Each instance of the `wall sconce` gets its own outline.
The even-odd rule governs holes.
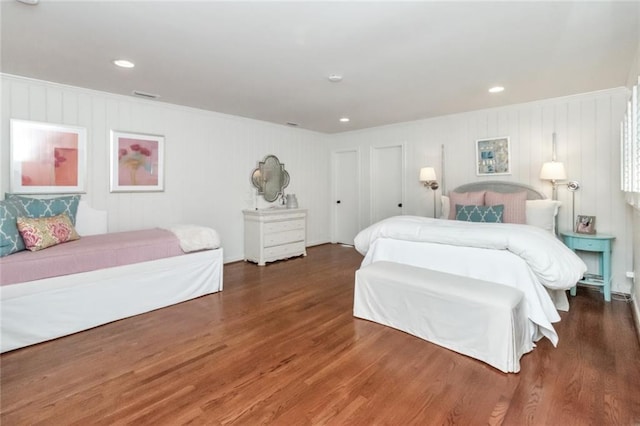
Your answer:
[[[424,167],[420,169],[419,180],[423,183],[425,187],[430,187],[433,191],[433,208],[434,210],[433,217],[436,218],[436,191],[439,187],[436,176],[435,169],[432,167]]]

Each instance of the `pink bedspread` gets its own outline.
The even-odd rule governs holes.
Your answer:
[[[105,234],[82,237],[78,240],[66,243],[35,252],[24,251],[0,258],[0,285],[6,285],[71,274],[136,263],[180,255],[184,254],[180,247],[178,238],[172,232],[162,229],[153,229]]]

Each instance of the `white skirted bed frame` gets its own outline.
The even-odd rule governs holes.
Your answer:
[[[223,290],[223,249],[205,250],[168,258],[16,284],[1,286],[1,353],[78,332],[117,320],[157,309]],[[76,229],[81,236],[107,233],[107,217],[106,212],[96,210],[81,202],[78,211]]]
[[[553,233],[557,204],[550,200],[543,221],[529,213],[527,203],[527,224],[481,224],[428,218],[404,216],[386,219],[363,230],[356,236],[355,247],[365,257],[361,265],[361,276],[356,275],[356,290],[354,304],[354,316],[388,325],[435,342],[453,339],[446,347],[483,360],[505,372],[516,372],[520,370],[519,359],[523,354],[533,349],[537,341],[544,337],[548,338],[554,346],[558,343],[558,336],[552,324],[560,320],[558,310],[569,310],[566,290],[573,286],[586,270],[586,266],[574,253],[561,243]],[[452,321],[447,315],[455,311],[454,320],[463,315],[454,309],[458,300],[467,296],[467,287],[473,283],[492,295],[491,286],[481,282],[494,283],[522,293],[521,310],[527,321],[517,321],[518,328],[514,333],[514,339],[504,339],[508,343],[483,352],[483,356],[474,356],[475,349],[485,344],[485,334],[466,333],[454,340],[450,330]],[[527,200],[546,200],[544,194],[528,186],[508,182],[484,181],[461,186],[455,189],[456,193],[490,191],[504,193],[527,192]],[[374,269],[377,262],[397,263],[397,274],[392,274],[390,265],[383,272]],[[438,298],[443,302],[432,305],[420,303],[421,297]],[[432,333],[422,330],[434,322],[443,325]],[[481,308],[489,312],[497,312],[492,304],[486,303]],[[502,332],[500,327],[487,327],[486,333]],[[444,282],[435,272],[452,275]],[[434,282],[430,284],[426,270],[431,270]],[[432,335],[444,338],[438,340],[423,337]],[[507,313],[511,308],[505,295]],[[480,296],[470,302],[486,300]],[[469,324],[460,330],[472,330]]]

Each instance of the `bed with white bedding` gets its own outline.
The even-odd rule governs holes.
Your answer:
[[[95,210],[80,201],[76,229],[82,238],[37,252],[19,252],[0,259],[3,283],[0,294],[1,320],[0,351],[4,352],[52,339],[219,291],[223,289],[223,252],[216,232],[209,228],[186,226],[180,226],[167,230],[136,231],[131,233],[101,234],[107,230],[106,213]],[[51,271],[56,263],[56,256],[63,257],[74,256],[82,260],[70,266],[74,272],[56,276]],[[146,239],[156,247],[153,254],[144,254]],[[163,238],[170,241],[158,249],[157,240]],[[41,269],[41,275],[33,275],[35,269]]]
[[[555,346],[558,341],[558,336],[552,324],[560,320],[558,309],[569,309],[565,290],[574,286],[587,269],[583,261],[559,241],[553,233],[553,217],[543,220],[531,217],[533,223],[544,223],[544,226],[507,223],[477,223],[410,216],[397,216],[374,224],[360,232],[355,238],[355,247],[364,257],[362,267],[378,261],[390,261],[493,282],[520,289],[525,295],[525,305],[529,322],[528,334],[533,343],[546,336]],[[488,188],[506,192],[525,191],[527,200],[542,200],[544,196],[529,187],[499,182],[489,182]],[[486,191],[487,183],[480,183],[465,187],[475,191]]]

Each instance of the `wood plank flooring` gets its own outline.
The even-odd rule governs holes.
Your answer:
[[[533,352],[522,357],[520,374],[503,374],[485,364],[384,326],[352,318],[353,279],[362,257],[352,249],[334,244],[310,248],[307,256],[261,267],[241,262],[224,266],[225,291],[45,343],[4,354],[0,358],[0,420],[2,425],[177,424],[246,425],[270,424],[285,425],[477,425],[640,425],[640,350],[628,304],[620,301],[605,303],[599,293],[581,288],[571,303],[571,309],[556,326],[561,341],[556,349],[544,339]]]

